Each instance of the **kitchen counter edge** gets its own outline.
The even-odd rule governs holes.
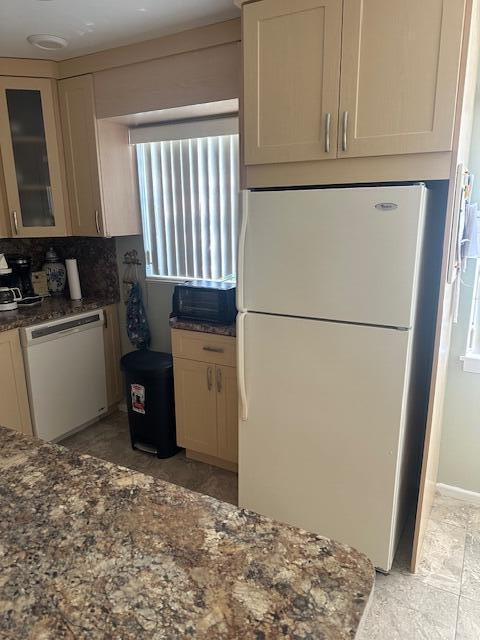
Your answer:
[[[218,324],[206,321],[198,320],[191,320],[174,317],[170,317],[169,322],[171,328],[174,329],[201,332],[232,337],[236,337],[236,326],[235,322],[228,324]]]
[[[118,303],[119,299],[91,298],[85,298],[79,301],[74,301],[64,298],[45,298],[40,305],[36,306],[20,308],[14,311],[10,311],[0,312],[0,332],[7,331],[30,326],[68,316],[95,310],[114,304]]]

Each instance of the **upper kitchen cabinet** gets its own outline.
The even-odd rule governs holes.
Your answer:
[[[67,180],[69,194],[73,234],[85,236],[116,236],[137,234],[141,232],[138,198],[135,174],[135,163],[133,147],[129,143],[127,126],[106,120],[97,120],[95,113],[95,105],[93,79],[92,75],[85,75],[59,81],[60,106],[66,158]]]
[[[342,2],[337,0],[264,0],[243,6],[244,95],[244,148],[246,164],[255,164],[336,158],[342,16]]]
[[[244,173],[243,186],[254,187],[449,178],[457,104],[463,84],[462,45],[470,27],[466,4],[469,0],[292,0],[259,0],[242,4],[243,27],[244,85],[242,111]]]
[[[59,236],[67,234],[68,211],[65,190],[63,163],[63,153],[59,122],[56,87],[53,80],[26,78],[0,77],[0,142],[8,215],[10,221],[11,235],[21,237]]]
[[[379,0],[344,0],[340,103],[340,130],[338,150],[339,157],[351,157],[446,151],[452,150],[452,143],[465,2],[461,0],[405,0],[398,2]]]

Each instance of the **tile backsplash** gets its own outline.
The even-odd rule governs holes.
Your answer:
[[[117,269],[115,239],[111,238],[71,237],[56,237],[58,238],[12,239],[0,239],[0,253],[17,253],[31,256],[34,271],[40,270],[44,262],[45,254],[49,247],[53,247],[63,262],[67,258],[76,258],[77,260],[83,297],[99,297],[111,301],[118,301],[120,297],[118,273]]]

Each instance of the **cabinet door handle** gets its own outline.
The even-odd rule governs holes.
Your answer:
[[[331,113],[329,112],[325,114],[325,153],[329,154],[330,150],[330,137],[331,117]]]
[[[346,152],[348,148],[348,119],[349,115],[348,111],[344,111],[343,116],[343,125],[342,146],[342,151]]]
[[[12,212],[14,231],[15,235],[18,235],[18,219],[17,212],[18,211],[14,210]]]
[[[216,372],[217,391],[219,394],[222,390],[222,372],[220,367],[217,367]]]
[[[96,211],[95,209],[95,218],[96,230],[99,235],[101,231],[100,229],[99,214],[98,208]]]
[[[223,353],[224,351],[224,349],[223,348],[219,348],[207,346],[204,346],[203,349],[204,351],[218,353]]]
[[[211,391],[213,383],[212,373],[212,369],[213,368],[209,367],[207,369],[207,385],[208,391]]]

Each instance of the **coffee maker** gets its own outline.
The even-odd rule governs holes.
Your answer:
[[[8,277],[8,286],[19,289],[21,294],[21,299],[17,301],[19,306],[29,306],[41,303],[42,298],[35,293],[33,288],[31,275],[32,271],[32,261],[30,257],[19,254],[6,254],[6,258],[8,265],[12,272]]]

